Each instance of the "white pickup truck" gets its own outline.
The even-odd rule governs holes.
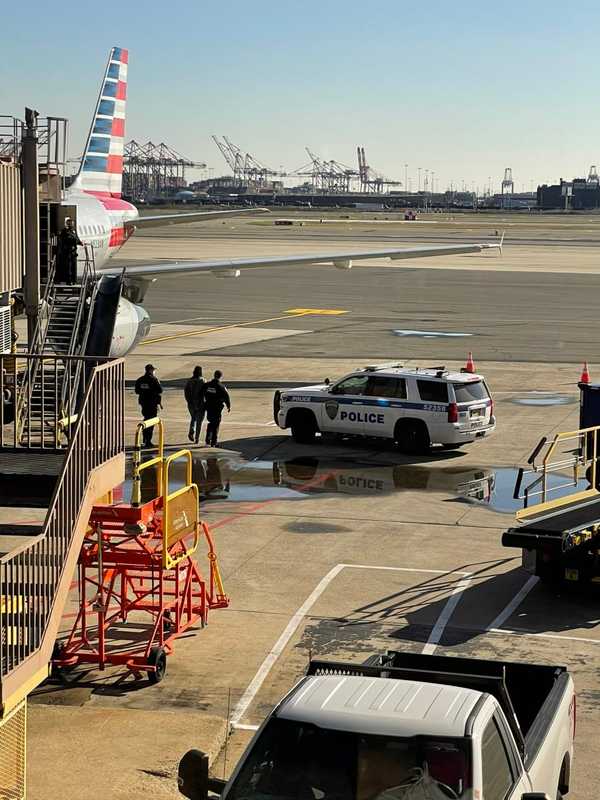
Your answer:
[[[255,735],[228,782],[208,779],[208,759],[199,751],[191,751],[182,758],[179,770],[179,791],[191,800],[205,800],[210,790],[225,800],[459,800],[558,800],[569,792],[576,710],[573,682],[566,668],[443,656],[424,655],[392,651],[369,659],[364,665],[312,660],[307,674],[276,707]]]

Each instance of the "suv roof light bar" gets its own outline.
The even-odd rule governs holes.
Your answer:
[[[399,368],[403,368],[403,364],[394,362],[387,362],[387,363],[367,365],[362,369],[366,372],[373,372],[385,369]]]

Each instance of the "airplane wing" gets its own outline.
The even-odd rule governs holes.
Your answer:
[[[333,264],[338,269],[351,269],[353,262],[379,258],[388,258],[393,261],[398,260],[477,253],[495,249],[502,252],[502,242],[490,243],[421,247],[379,250],[318,253],[313,254],[236,259],[168,262],[125,267],[125,277],[133,279],[155,278],[163,275],[188,274],[208,272],[217,277],[239,277],[242,269],[273,267],[291,267],[303,265]]]
[[[161,226],[202,221],[220,217],[268,213],[268,209],[264,208],[242,208],[244,209],[201,211],[197,211],[181,213],[139,216],[136,220],[125,223],[126,227],[130,227],[138,229],[157,226]]]

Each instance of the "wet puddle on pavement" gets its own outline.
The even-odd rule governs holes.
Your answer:
[[[558,393],[541,391],[532,391],[508,399],[508,402],[519,405],[526,406],[555,406],[571,404],[577,402],[577,396]]]
[[[277,461],[264,460],[248,461],[227,455],[202,455],[195,456],[192,463],[192,479],[198,486],[202,503],[217,501],[258,503],[273,500],[300,500],[323,496],[343,495],[364,497],[391,494],[406,491],[429,492],[447,496],[449,500],[466,502],[501,513],[511,514],[522,507],[522,501],[512,498],[518,470],[504,467],[438,467],[434,465],[379,464],[348,459],[323,459],[308,457]],[[142,501],[150,500],[158,493],[156,468],[149,468],[142,473]],[[170,491],[181,488],[185,481],[185,464],[182,459],[171,465]],[[568,494],[578,489],[588,488],[587,481],[580,481],[576,487],[570,486],[552,492],[553,497]],[[549,476],[549,490],[569,481],[568,476],[556,474]],[[129,500],[131,493],[131,479],[123,486],[123,499]]]

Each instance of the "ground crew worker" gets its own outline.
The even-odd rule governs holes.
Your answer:
[[[59,283],[75,284],[77,280],[77,247],[83,244],[79,238],[74,226],[71,217],[65,218],[65,226],[58,236],[58,245],[56,261],[56,282]]]
[[[201,432],[201,427],[205,412],[204,403],[204,380],[202,376],[202,366],[196,366],[191,377],[187,381],[184,388],[184,394],[190,415],[190,423],[188,435],[189,440],[198,444]]]
[[[141,409],[144,420],[150,419],[157,416],[159,406],[162,410],[162,388],[160,383],[155,374],[157,369],[151,364],[145,365],[145,373],[136,380],[135,389]],[[143,431],[143,443],[144,447],[152,447],[153,426]]]
[[[229,394],[225,386],[221,383],[222,373],[220,370],[216,370],[213,379],[204,385],[204,400],[207,419],[206,444],[213,447],[217,446],[218,431],[220,426],[223,407],[226,406],[229,414],[231,410],[231,404]]]

